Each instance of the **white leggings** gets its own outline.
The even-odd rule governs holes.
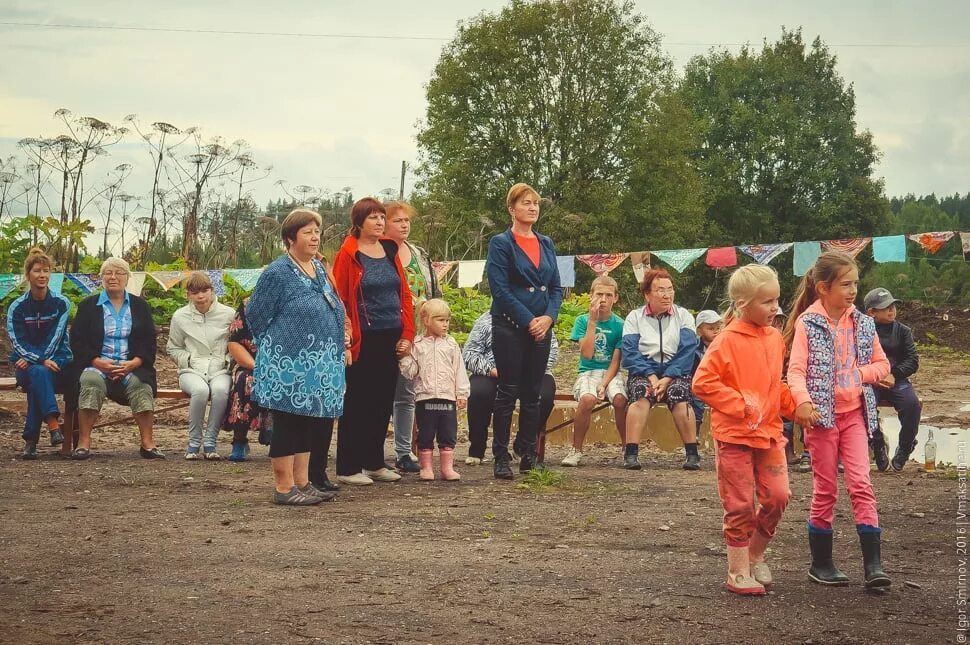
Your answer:
[[[218,434],[224,419],[231,382],[230,374],[219,374],[207,382],[203,377],[193,373],[184,373],[179,376],[179,385],[181,390],[190,396],[189,415],[189,449],[196,450],[203,445],[206,450],[215,450]],[[211,404],[207,428],[203,440],[203,426],[206,407],[211,397]]]

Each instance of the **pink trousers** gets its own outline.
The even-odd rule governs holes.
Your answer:
[[[806,433],[806,446],[810,452],[813,472],[813,492],[809,522],[813,528],[831,530],[838,493],[838,463],[840,459],[844,467],[844,481],[851,503],[852,511],[856,525],[879,526],[875,498],[870,478],[870,470],[868,436],[861,407],[848,413],[837,414],[834,428],[813,428]]]
[[[773,441],[770,448],[758,449],[744,445],[717,441],[716,464],[719,495],[724,509],[723,522],[723,533],[728,547],[747,547],[755,529],[768,539],[772,537],[791,496],[784,447],[787,442],[783,439],[777,442]],[[756,509],[755,492],[761,507]]]

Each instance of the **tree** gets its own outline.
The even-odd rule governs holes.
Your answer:
[[[759,54],[746,46],[736,55],[724,50],[693,58],[687,67],[681,94],[703,126],[703,138],[694,155],[709,188],[708,218],[718,226],[721,243],[729,244],[841,238],[882,233],[887,229],[889,211],[881,180],[872,177],[878,154],[869,131],[857,131],[854,90],[836,71],[836,58],[818,38],[807,49],[800,31],[783,31],[778,43],[766,44]]]
[[[428,112],[417,137],[422,159],[418,171],[422,199],[434,205],[435,217],[421,225],[433,257],[460,257],[467,249],[482,248],[483,240],[472,231],[490,232],[507,222],[504,197],[511,184],[525,180],[550,199],[539,226],[574,251],[602,250],[603,221],[621,222],[621,204],[637,201],[628,188],[652,128],[662,120],[662,97],[673,90],[672,64],[660,49],[660,38],[634,10],[633,2],[606,0],[515,0],[498,14],[482,14],[460,26],[456,38],[444,48],[427,89]],[[649,211],[650,204],[635,203],[636,212]],[[659,172],[651,181],[668,181],[668,177]],[[684,156],[675,144],[670,154]]]

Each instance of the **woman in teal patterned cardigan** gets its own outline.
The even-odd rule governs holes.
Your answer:
[[[311,449],[316,437],[332,428],[333,419],[342,415],[345,381],[346,336],[344,308],[322,264],[317,258],[320,241],[321,217],[312,210],[296,209],[281,224],[281,234],[288,253],[271,263],[261,275],[246,309],[246,318],[257,344],[252,397],[259,405],[271,411],[273,416],[273,436],[270,447],[275,485],[274,503],[291,505],[309,505],[333,498],[334,492],[321,490],[309,482],[308,471]]]

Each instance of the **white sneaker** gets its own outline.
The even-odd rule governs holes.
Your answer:
[[[350,485],[361,485],[361,486],[373,484],[373,480],[369,477],[362,473],[358,473],[348,476],[338,476],[337,479],[340,483]]]
[[[567,456],[562,459],[561,464],[562,466],[575,467],[579,465],[583,455],[581,451],[575,449],[575,447],[571,447]]]
[[[189,461],[199,460],[201,457],[198,451],[194,451],[188,450],[185,455],[185,460],[191,460]]]
[[[373,471],[364,469],[362,474],[374,481],[383,482],[395,482],[403,478],[401,475],[387,468],[382,468]]]
[[[468,456],[465,460],[464,464],[471,466],[476,466],[481,465],[483,459],[480,458]]]

